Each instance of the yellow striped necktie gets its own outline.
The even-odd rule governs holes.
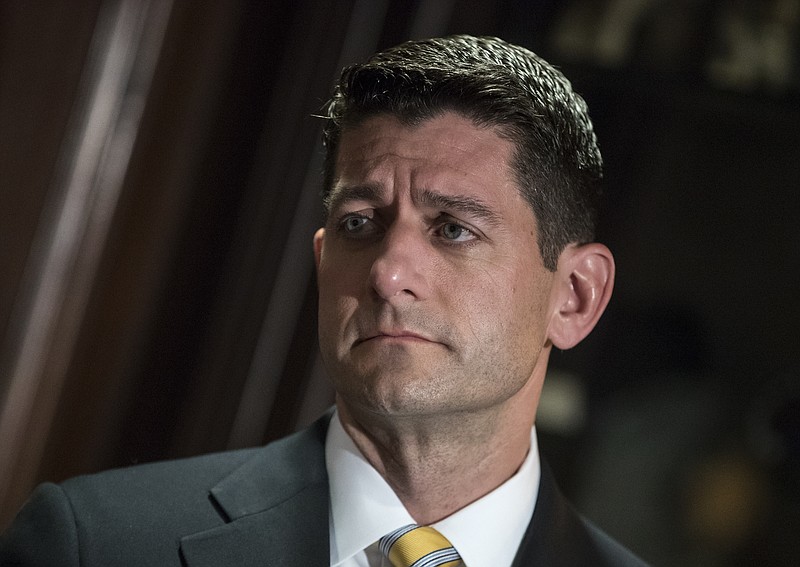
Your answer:
[[[411,524],[402,527],[388,534],[380,539],[379,546],[382,552],[390,561],[394,567],[455,567],[463,565],[458,553],[444,536],[432,527]]]

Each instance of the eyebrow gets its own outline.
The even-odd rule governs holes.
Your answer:
[[[461,195],[447,195],[428,189],[423,189],[415,200],[422,206],[448,211],[460,212],[483,220],[493,225],[500,224],[501,216],[479,198]],[[379,201],[382,197],[384,192],[381,187],[374,185],[356,185],[352,186],[339,186],[334,188],[325,200],[326,211],[330,213],[347,202],[359,200],[368,201]]]
[[[446,195],[426,189],[422,191],[418,199],[421,204],[433,208],[461,212],[483,220],[493,225],[498,224],[501,220],[499,215],[490,207],[478,198],[461,195]]]
[[[375,201],[379,200],[383,192],[381,188],[375,185],[356,185],[352,186],[335,186],[325,198],[323,204],[328,214],[348,202],[358,200],[371,201]]]

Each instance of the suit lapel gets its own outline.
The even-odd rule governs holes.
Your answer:
[[[255,566],[310,567],[327,565],[329,561],[329,539],[328,535],[329,497],[324,455],[324,441],[330,416],[326,415],[308,429],[266,447],[211,490],[210,500],[226,522],[221,526],[181,538],[181,554],[187,567]]]
[[[323,566],[329,563],[327,499],[327,487],[314,486],[265,511],[236,519],[220,527],[186,537],[181,540],[181,552],[186,565],[190,567],[259,566],[289,567]]]
[[[583,523],[560,492],[548,466],[543,462],[539,491],[533,517],[511,567],[520,567],[538,565],[557,566],[598,565],[596,553]]]

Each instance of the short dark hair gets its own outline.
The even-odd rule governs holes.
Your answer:
[[[477,127],[496,127],[499,135],[513,142],[516,147],[512,165],[521,192],[532,208],[537,220],[539,249],[545,266],[554,272],[561,252],[569,243],[587,243],[594,239],[602,173],[602,161],[585,101],[573,90],[571,84],[561,72],[532,52],[497,38],[458,35],[449,37],[407,42],[374,55],[365,63],[344,68],[327,107],[324,139],[326,150],[323,196],[326,201],[335,181],[336,156],[342,131],[378,114],[390,114],[411,126],[450,110],[471,119]]]

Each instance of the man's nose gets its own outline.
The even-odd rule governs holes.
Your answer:
[[[425,268],[431,252],[423,232],[413,226],[397,225],[391,227],[386,233],[380,244],[378,252],[371,266],[368,283],[376,295],[387,301],[395,301],[409,299],[424,299],[428,292],[428,275]]]

